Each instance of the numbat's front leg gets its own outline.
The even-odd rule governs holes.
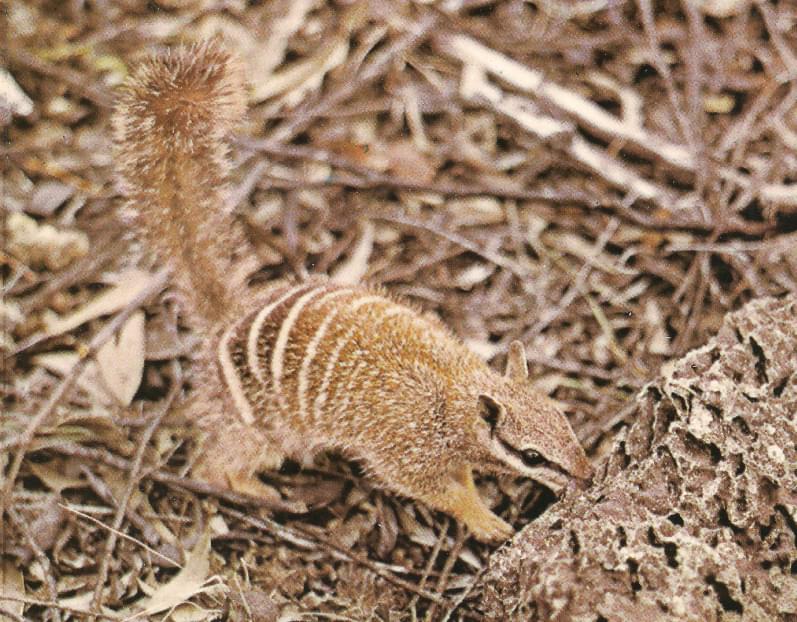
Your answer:
[[[436,494],[427,495],[423,500],[430,505],[450,514],[465,524],[478,540],[495,544],[502,542],[514,535],[514,528],[491,511],[480,497],[473,480],[471,467],[465,467],[450,480],[448,486],[443,490]]]

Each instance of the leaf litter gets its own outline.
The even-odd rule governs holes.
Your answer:
[[[490,549],[459,536],[452,521],[416,503],[381,491],[350,462],[328,455],[310,469],[293,467],[262,475],[270,484],[312,508],[306,515],[238,513],[240,499],[190,480],[193,436],[173,405],[135,463],[136,448],[175,388],[190,390],[192,333],[179,321],[179,300],[152,280],[160,267],[121,222],[107,148],[109,103],[128,66],[161,47],[219,32],[247,60],[252,88],[248,118],[235,141],[235,207],[258,247],[259,281],[320,271],[345,281],[375,281],[441,318],[476,351],[499,369],[511,339],[524,339],[535,384],[563,404],[591,456],[600,461],[633,417],[634,395],[668,363],[707,341],[728,314],[753,298],[797,290],[795,102],[784,79],[795,71],[793,17],[785,3],[718,0],[685,7],[675,2],[446,2],[439,6],[406,2],[242,2],[62,3],[10,0],[7,91],[12,95],[12,114],[0,113],[8,139],[4,149],[4,218],[33,233],[24,245],[3,243],[3,410],[0,453],[4,476],[0,542],[24,603],[1,607],[34,619],[80,619],[89,610],[113,620],[129,616],[181,619],[383,619],[481,619],[483,607],[468,595],[491,556]],[[518,530],[537,519],[555,500],[537,485],[482,479],[483,490]],[[105,545],[120,507],[119,537],[109,553]]]

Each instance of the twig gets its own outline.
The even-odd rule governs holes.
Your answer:
[[[699,162],[695,159],[696,145],[693,129],[683,111],[683,106],[679,98],[669,66],[662,57],[658,34],[656,28],[650,0],[636,0],[640,12],[644,30],[647,37],[652,63],[663,80],[671,108],[678,122],[682,135],[690,145],[692,167],[698,166]]]
[[[538,335],[560,316],[563,312],[583,290],[584,283],[594,267],[592,262],[587,259],[581,267],[567,290],[561,297],[558,303],[552,310],[545,312],[538,322],[523,335],[523,341],[528,342],[534,337]],[[618,224],[616,220],[612,220],[599,237],[594,246],[590,259],[599,256],[618,229]],[[538,249],[544,253],[544,249]]]
[[[693,171],[696,165],[691,153],[685,146],[670,142],[638,126],[627,123],[608,113],[595,103],[573,91],[560,86],[546,79],[541,72],[533,70],[465,35],[445,33],[436,37],[435,41],[445,53],[460,59],[464,63],[478,67],[523,91],[532,94],[573,117],[580,123],[606,138],[619,140],[632,145],[640,152],[658,157],[664,162],[678,170]]]
[[[437,540],[424,568],[423,572],[418,583],[418,588],[423,589],[430,575],[442,547],[443,542],[446,540],[449,520],[445,518],[445,522],[441,530]],[[407,607],[407,608],[413,612],[413,620],[415,615],[415,608],[419,599],[419,594],[415,593]]]
[[[521,127],[544,141],[558,134],[566,135],[564,148],[570,156],[613,185],[643,199],[663,203],[671,203],[670,193],[662,187],[641,177],[618,160],[575,134],[570,126],[542,113],[531,114],[535,107],[531,101],[523,100],[517,96],[505,94],[499,87],[487,82],[486,74],[491,70],[486,60],[479,57],[477,53],[483,53],[496,62],[503,62],[510,74],[500,73],[501,78],[511,80],[511,76],[518,74],[524,77],[515,80],[515,85],[519,84],[541,96],[545,89],[553,90],[561,105],[566,105],[572,96],[581,99],[577,108],[589,106],[600,110],[596,105],[559,87],[553,87],[542,81],[542,75],[532,71],[466,37],[457,36],[451,38],[447,51],[461,59],[464,63],[461,93],[464,98],[486,105],[499,113],[509,117]],[[601,110],[600,114],[606,117],[611,117],[615,132],[626,124]],[[498,72],[494,65],[491,71]]]
[[[405,34],[391,45],[375,54],[374,58],[353,78],[332,92],[324,96],[321,100],[298,111],[295,117],[281,124],[270,133],[269,139],[282,142],[287,142],[301,132],[317,117],[350,97],[360,89],[372,83],[385,73],[396,57],[413,49],[422,41],[437,21],[437,15],[427,12],[414,26],[413,30]]]
[[[0,607],[0,616],[4,616],[16,622],[26,622],[25,618],[3,607]],[[19,599],[8,598],[4,596],[3,597],[4,600],[17,600]]]
[[[447,587],[451,571],[467,538],[467,534],[461,525],[457,522],[457,537],[448,556],[439,576],[436,588],[438,593],[443,596]],[[427,613],[426,620],[433,620],[437,609],[437,603],[433,603]]]
[[[165,287],[168,276],[168,269],[162,269],[154,275],[145,288],[135,297],[96,334],[87,345],[80,358],[65,375],[51,394],[49,399],[42,405],[15,443],[17,450],[8,470],[5,483],[0,500],[0,518],[4,514],[23,460],[39,427],[45,423],[61,400],[76,382],[86,363],[121,327],[135,310]],[[0,545],[3,540],[3,534],[0,530]]]
[[[55,601],[58,596],[56,584],[49,558],[47,556],[36,541],[30,531],[29,526],[18,513],[15,508],[9,506],[8,511],[9,518],[22,533],[41,567],[45,577],[46,594],[49,600]],[[56,609],[53,613],[55,622],[60,622],[61,618],[60,613]]]
[[[333,541],[318,534],[311,533],[296,525],[289,528],[281,525],[269,519],[263,518],[256,518],[229,508],[222,508],[223,512],[259,529],[271,532],[278,537],[290,541],[297,538],[297,533],[316,542],[331,551],[337,556],[347,561],[359,564],[391,583],[438,604],[445,604],[449,601],[443,597],[427,590],[421,589],[416,585],[397,576],[392,572],[386,569],[382,565],[355,553],[345,550]]]
[[[77,509],[65,504],[59,504],[63,509],[89,521],[104,529],[116,535],[132,542],[141,547],[152,555],[157,557],[180,569],[182,566],[179,562],[163,554],[152,548],[145,543],[117,529],[114,529],[101,521]]]
[[[138,447],[131,466],[126,487],[118,504],[99,569],[91,606],[92,611],[99,612],[102,591],[106,581],[110,562],[121,526],[131,497],[139,482],[139,475],[144,455],[152,436],[180,391],[182,386],[179,364],[174,360],[172,364],[173,383],[170,391],[157,413],[152,417],[152,421],[143,432],[138,442]]]
[[[87,617],[93,614],[89,611],[63,605],[56,601],[50,601],[35,599],[24,597],[17,597],[3,594],[1,599],[10,601],[19,602],[32,606],[47,607],[65,612],[75,616]],[[105,611],[103,616],[112,620],[123,620],[124,618],[120,615]],[[6,610],[0,610],[3,615],[10,615]],[[31,622],[23,618],[18,618],[24,622]]]
[[[771,6],[767,2],[760,0],[755,0],[756,7],[762,16],[770,37],[787,70],[788,78],[792,81],[797,75],[797,58],[783,38],[781,31],[776,22],[776,17],[773,13]]]
[[[55,65],[30,53],[23,49],[13,46],[5,46],[4,51],[10,64],[21,66],[46,76],[60,80],[80,94],[90,100],[101,108],[110,108],[113,104],[113,98],[106,90],[86,83],[84,75],[77,71],[66,67]]]
[[[363,189],[386,187],[422,192],[430,192],[450,196],[463,196],[486,195],[522,200],[585,204],[591,206],[597,205],[595,198],[579,191],[561,192],[551,189],[532,190],[487,184],[479,186],[468,184],[437,182],[419,182],[414,180],[387,175],[352,161],[331,151],[305,145],[284,144],[270,140],[261,140],[239,137],[236,142],[242,147],[282,157],[314,161],[354,172],[362,177],[346,177],[339,175],[331,175],[328,181],[291,180],[270,176],[275,183],[284,183],[291,189],[317,186],[340,185]]]
[[[459,596],[454,599],[452,605],[447,610],[441,619],[441,622],[448,622],[448,621],[454,613],[470,595],[486,571],[489,566],[486,566],[476,574],[468,585]]]
[[[514,261],[499,254],[482,248],[467,238],[440,228],[433,224],[409,218],[402,215],[376,215],[372,218],[409,227],[428,231],[482,257],[511,272],[522,279],[527,277],[527,270]]]

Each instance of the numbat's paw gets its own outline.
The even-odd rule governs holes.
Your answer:
[[[505,541],[514,535],[514,530],[512,526],[502,519],[493,513],[485,514],[486,515],[477,523],[467,525],[469,526],[475,538],[482,542],[493,544],[499,544]]]
[[[274,488],[263,482],[255,475],[247,475],[237,474],[233,477],[229,477],[229,486],[233,491],[250,496],[265,504],[266,508],[272,511],[278,511],[294,513],[305,513],[309,510],[304,502],[283,498],[281,494]]]

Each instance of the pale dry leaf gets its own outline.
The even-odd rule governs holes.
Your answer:
[[[334,529],[330,535],[343,549],[350,549],[359,541],[363,540],[365,536],[374,526],[376,522],[376,517],[373,512],[366,513],[357,513]]]
[[[666,329],[664,316],[659,306],[655,300],[650,299],[646,301],[644,309],[644,321],[652,335],[648,341],[648,349],[652,354],[671,355],[671,344]]]
[[[142,494],[137,497],[138,510],[142,514],[148,516],[148,526],[152,528],[159,536],[163,544],[177,547],[179,539],[159,516],[157,511],[152,506],[147,496]]]
[[[12,334],[14,328],[25,320],[25,316],[22,312],[20,305],[12,301],[0,299],[0,350],[9,351],[14,349],[16,342]]]
[[[87,253],[89,248],[88,237],[81,231],[60,230],[48,224],[40,224],[32,218],[20,212],[14,212],[7,218],[7,251],[23,262],[33,267],[44,267],[50,270],[60,270]]]
[[[209,527],[213,535],[220,536],[226,535],[231,531],[224,517],[219,514],[215,514],[208,522]]]
[[[10,73],[4,68],[0,67],[0,105],[8,107],[14,115],[23,116],[29,116],[34,110],[33,102],[21,88]]]
[[[117,285],[100,294],[74,312],[62,317],[48,318],[46,322],[46,333],[49,338],[69,331],[89,321],[105,315],[114,313],[124,308],[150,285],[153,276],[149,273],[136,269],[130,269],[118,275]]]
[[[290,498],[294,501],[302,503],[309,508],[317,508],[326,506],[340,498],[342,492],[345,486],[344,480],[333,479],[331,480],[325,480],[305,485],[299,485],[292,487]]]
[[[75,188],[69,185],[56,181],[45,181],[36,185],[36,189],[30,199],[27,209],[28,212],[42,216],[48,216],[54,213],[56,209],[73,196],[75,192]]]
[[[453,217],[460,226],[483,226],[499,224],[505,222],[505,214],[501,202],[496,198],[488,196],[475,196],[447,201],[445,211]]]
[[[277,8],[277,14],[269,25],[269,36],[264,38],[256,57],[259,62],[260,75],[270,75],[276,67],[282,63],[285,57],[289,41],[307,22],[307,15],[316,5],[315,0],[282,0],[282,6]]]
[[[53,491],[59,494],[64,490],[70,488],[81,488],[85,486],[86,482],[78,476],[69,473],[64,461],[59,459],[55,459],[46,463],[29,462],[29,467],[33,474],[45,484],[49,488]]]
[[[378,498],[377,505],[377,523],[379,538],[377,544],[377,552],[380,557],[384,559],[392,552],[396,545],[399,530],[396,515],[392,508]]]
[[[86,393],[93,407],[98,410],[96,414],[100,415],[105,413],[104,409],[113,405],[114,399],[107,389],[104,382],[101,378],[99,367],[95,361],[87,361],[77,380],[77,387]],[[81,358],[78,353],[71,351],[63,351],[40,354],[33,357],[33,363],[55,374],[62,376],[68,375]]]
[[[617,270],[614,266],[614,260],[605,252],[596,249],[594,245],[580,236],[566,231],[556,231],[548,234],[545,238],[546,242],[552,247],[565,254],[570,254],[599,269],[610,274],[616,274]]]
[[[375,228],[371,222],[366,220],[361,222],[360,227],[360,236],[349,259],[338,267],[331,277],[334,282],[347,285],[355,285],[361,282],[368,269],[368,264],[373,248]]]
[[[423,184],[432,182],[437,173],[437,168],[426,155],[416,147],[412,140],[397,140],[388,144],[384,150],[389,163],[389,169],[396,177]]]
[[[174,608],[168,619],[177,622],[202,622],[219,619],[220,610],[206,609],[201,607],[193,603],[184,603]]]
[[[483,568],[483,564],[479,558],[471,549],[467,548],[463,548],[460,552],[458,559],[473,568],[479,573]]]
[[[465,290],[470,290],[476,285],[483,282],[495,272],[495,266],[491,264],[476,263],[459,272],[455,278],[455,283],[458,288]]]
[[[143,18],[138,22],[137,30],[142,40],[150,39],[161,40],[168,39],[183,31],[194,19],[195,15],[189,12],[182,14],[166,14],[159,12],[155,17],[149,18]]]
[[[26,594],[23,575],[12,563],[10,560],[5,560],[0,565],[0,608],[8,611],[11,613],[21,616],[24,608],[24,603],[19,601],[2,599],[2,595],[21,599],[26,597]],[[4,615],[0,615],[0,622],[11,622],[11,619]]]
[[[208,577],[210,568],[210,549],[211,539],[210,530],[205,530],[188,556],[184,567],[168,582],[160,586],[148,597],[133,605],[139,611],[128,619],[138,618],[173,609],[196,595],[206,591],[205,582]]]
[[[55,374],[63,376],[70,372],[73,367],[80,360],[80,356],[77,352],[71,351],[61,351],[39,354],[33,357],[32,362],[36,365],[41,367]]]
[[[29,526],[30,531],[37,545],[44,551],[48,551],[52,549],[61,534],[66,518],[66,514],[60,504],[60,495],[56,494],[48,494],[44,502],[37,508],[38,510]]]
[[[703,0],[697,2],[699,9],[706,14],[716,18],[725,18],[740,14],[742,11],[746,11],[750,4],[750,0]]]
[[[401,505],[396,506],[397,520],[401,526],[401,531],[409,536],[412,541],[425,546],[432,547],[436,544],[438,537],[432,529],[419,523],[417,519]]]
[[[97,352],[96,357],[102,378],[110,392],[122,406],[129,406],[143,378],[145,351],[145,316],[142,310],[138,310],[132,314],[114,337],[106,342]]]
[[[247,80],[254,87],[248,96],[253,104],[263,100],[258,91],[261,85],[272,77],[275,69],[283,63],[290,39],[306,22],[306,16],[315,4],[315,0],[282,0],[282,7],[273,6],[275,17],[268,25],[268,37],[261,32],[253,32],[251,28],[245,27],[238,22],[221,15],[213,14],[202,19],[197,28],[197,35],[202,38],[209,38],[220,35],[229,46],[245,64]]]
[[[91,604],[93,597],[93,590],[89,590],[70,597],[58,599],[59,605],[65,608],[80,611],[84,611],[88,614],[90,611]],[[89,565],[89,560],[85,556],[81,556],[85,563],[75,567],[81,568]],[[95,562],[91,561],[92,565]]]
[[[713,94],[704,96],[703,101],[704,110],[709,113],[726,114],[731,113],[736,105],[736,100],[733,96],[725,94]]]
[[[320,48],[316,54],[304,60],[297,62],[286,69],[275,73],[268,79],[257,84],[253,92],[252,101],[260,102],[280,94],[284,94],[282,103],[287,107],[291,108],[302,102],[309,92],[318,89],[327,73],[341,64],[346,60],[349,49],[348,39],[337,38],[328,45]]]

